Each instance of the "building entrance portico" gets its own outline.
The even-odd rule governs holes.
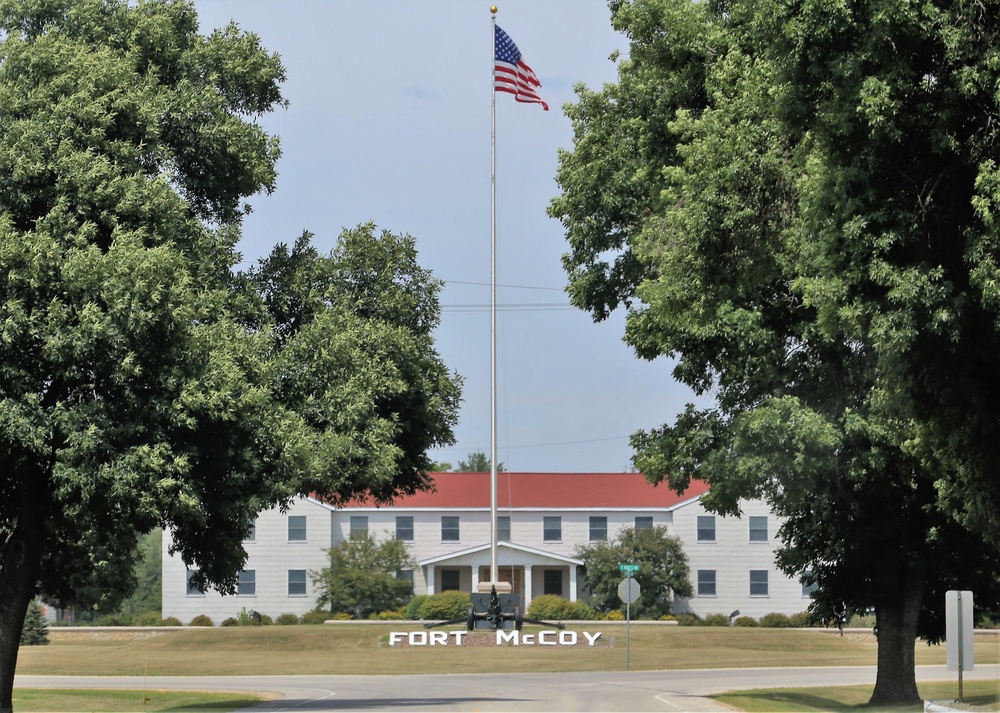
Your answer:
[[[502,541],[498,546],[499,550],[498,579],[511,584],[512,592],[520,596],[525,610],[535,596],[547,593],[557,594],[571,601],[576,601],[578,597],[577,568],[583,561],[571,557]],[[427,583],[427,594],[433,594],[448,588],[471,593],[477,591],[479,584],[490,580],[490,546],[489,543],[446,555],[424,559],[419,562]]]

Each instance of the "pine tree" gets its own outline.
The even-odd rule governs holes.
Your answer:
[[[49,643],[48,634],[48,625],[45,618],[44,609],[40,602],[36,600],[30,604],[22,629],[20,644],[22,646],[35,645],[46,645]]]

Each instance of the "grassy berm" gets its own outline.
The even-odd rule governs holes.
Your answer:
[[[24,647],[20,650],[17,674],[162,676],[171,675],[394,674],[567,671],[624,670],[626,651],[626,626],[605,622],[572,628],[614,639],[614,646],[583,647],[527,646],[476,649],[454,646],[415,647],[387,645],[390,631],[424,631],[419,625],[405,624],[193,628],[166,632],[148,639],[110,638],[66,640],[56,631],[49,646]],[[645,670],[712,668],[875,665],[876,645],[873,635],[845,635],[817,630],[656,626],[632,626],[630,669]],[[976,664],[1000,663],[1000,637],[994,636],[976,637]],[[945,647],[916,644],[917,664],[944,664]],[[526,626],[525,632],[538,632]]]

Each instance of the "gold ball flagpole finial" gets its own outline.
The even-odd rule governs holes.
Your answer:
[[[493,5],[490,8],[490,12],[494,15],[496,15],[498,11],[498,10],[497,6]]]

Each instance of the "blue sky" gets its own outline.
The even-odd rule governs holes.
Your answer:
[[[254,261],[278,242],[291,243],[305,228],[316,234],[315,245],[329,251],[341,230],[372,220],[382,229],[414,235],[422,265],[444,281],[442,322],[436,334],[438,351],[449,367],[466,379],[456,446],[433,451],[432,458],[456,464],[474,450],[490,450],[490,148],[492,29],[488,2],[371,0],[195,0],[203,34],[232,21],[260,36],[265,48],[280,55],[289,75],[283,89],[290,108],[262,118],[261,123],[281,138],[283,152],[275,194],[252,199],[253,213],[245,222],[241,247],[246,261]],[[607,5],[599,0],[507,0],[499,4],[498,24],[510,35],[542,82],[541,94],[551,108],[516,103],[510,95],[497,95],[498,399],[499,460],[511,471],[615,472],[630,466],[629,434],[671,421],[693,395],[671,379],[669,361],[641,362],[622,341],[624,314],[595,325],[588,314],[569,308],[560,258],[567,248],[561,224],[547,217],[546,206],[559,190],[554,180],[558,149],[572,149],[572,126],[562,110],[579,81],[594,89],[617,77],[609,55],[628,46],[625,38],[612,30]]]

